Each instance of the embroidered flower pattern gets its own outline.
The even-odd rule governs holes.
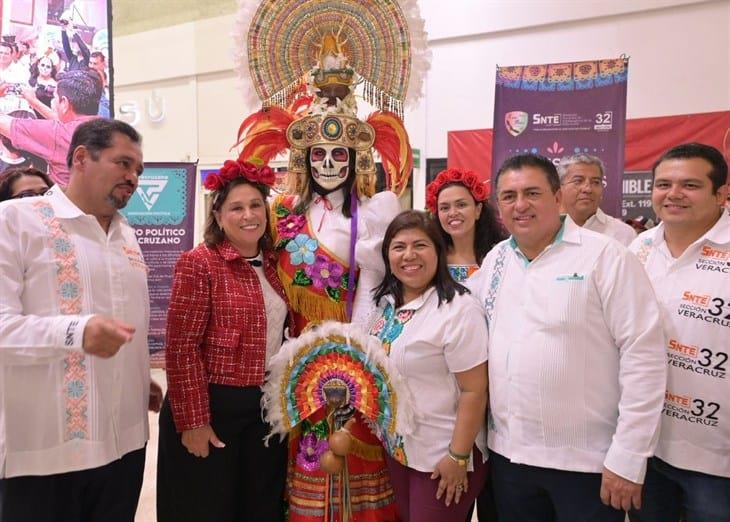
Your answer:
[[[59,288],[59,292],[63,299],[71,300],[75,298],[79,295],[79,286],[74,282],[68,281],[61,283]]]
[[[331,261],[323,256],[317,255],[314,264],[307,266],[305,269],[306,274],[311,278],[314,286],[319,289],[327,288],[339,288],[342,283],[342,276],[344,272],[344,268],[340,264]]]
[[[67,239],[63,238],[56,238],[54,241],[54,250],[60,253],[67,254],[71,252],[73,248],[71,244]]]
[[[295,238],[303,228],[306,222],[305,216],[297,214],[290,214],[277,222],[277,228],[279,236],[282,240],[289,240]]]
[[[286,251],[290,253],[290,258],[291,264],[295,266],[301,264],[312,265],[315,261],[315,256],[314,252],[317,250],[318,244],[317,240],[311,238],[305,234],[298,234],[285,247]]]
[[[320,469],[319,460],[321,456],[329,447],[326,439],[318,439],[314,432],[309,432],[300,439],[299,448],[296,458],[297,465],[302,468],[310,472]]]
[[[382,343],[386,353],[390,354],[391,345],[400,335],[403,332],[404,326],[414,315],[414,310],[405,310],[395,313],[393,306],[389,302],[385,308],[383,315],[371,328],[370,334],[379,338]]]
[[[68,383],[67,388],[67,393],[71,396],[77,398],[81,397],[84,392],[84,382],[79,380],[73,380]]]
[[[56,267],[58,300],[62,315],[77,315],[82,313],[83,288],[74,245],[62,224],[55,216],[53,208],[45,201],[37,201],[33,206],[39,217],[46,227],[53,251],[52,252]],[[63,381],[66,392],[64,397],[65,415],[64,440],[89,439],[87,386],[88,376],[84,352],[72,352],[64,358],[64,370]]]

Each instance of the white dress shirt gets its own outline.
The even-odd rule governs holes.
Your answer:
[[[381,251],[382,240],[388,225],[401,210],[396,195],[388,190],[376,194],[371,198],[362,198],[358,204],[357,239],[355,253],[355,259],[360,270],[358,282],[354,298],[352,323],[367,325],[374,310],[371,291],[380,284],[385,273]],[[349,264],[350,253],[351,219],[344,216],[341,211],[344,200],[343,192],[339,189],[327,195],[328,204],[315,193],[306,213],[309,222],[318,242],[337,257]]]
[[[665,241],[663,224],[641,234],[630,247],[644,264],[667,318],[669,338],[666,347],[668,374],[667,388],[659,442],[656,455],[675,467],[730,478],[730,344],[730,215],[725,210],[721,217],[709,231],[691,245],[676,259],[672,257]]]
[[[83,213],[57,188],[52,188],[46,196],[9,201],[0,204],[0,398],[0,477],[55,474],[92,468],[104,465],[144,446],[148,437],[149,359],[147,340],[149,313],[146,266],[132,229],[120,214],[115,214],[107,234],[94,217]],[[116,356],[106,359],[87,355],[81,350],[86,323],[95,314],[103,314],[132,325],[136,328],[133,340],[122,346]]]
[[[455,429],[460,390],[455,374],[469,370],[487,361],[487,332],[483,308],[471,294],[456,294],[450,303],[442,302],[439,307],[437,290],[432,287],[419,297],[393,311],[393,299],[389,296],[383,301],[379,318],[370,329],[370,333],[380,338],[408,387],[414,400],[416,419],[416,428],[413,434],[403,438],[403,449],[407,460],[405,465],[422,472],[433,472],[440,460],[448,454],[448,447]],[[475,443],[486,460],[486,431],[483,427],[477,436]],[[470,459],[468,470],[473,471],[473,463]]]
[[[570,471],[600,473],[604,467],[633,482],[643,482],[647,458],[653,455],[657,440],[666,375],[662,344],[664,340],[659,306],[642,267],[626,248],[610,238],[579,227],[567,216],[554,242],[529,263],[512,238],[499,243],[488,255],[481,268],[467,283],[486,305],[489,324],[489,385],[490,391],[489,448],[516,463]]]
[[[282,345],[284,329],[288,313],[287,306],[285,302],[274,289],[266,278],[262,264],[252,264],[253,269],[257,276],[261,285],[265,308],[267,332],[266,337],[266,351],[265,360],[267,365],[271,357],[277,353]],[[262,263],[263,257],[260,253],[255,259]]]
[[[622,245],[627,246],[635,239],[637,234],[634,228],[618,219],[608,215],[598,208],[595,214],[586,221],[582,227],[611,237],[620,242]]]

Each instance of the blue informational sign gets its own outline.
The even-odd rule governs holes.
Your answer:
[[[135,230],[136,236],[149,270],[148,277],[150,300],[150,327],[148,337],[153,366],[162,366],[164,362],[165,330],[175,264],[182,253],[193,248],[194,237],[194,203],[196,171],[196,163],[146,163],[136,191],[125,208],[121,211]]]

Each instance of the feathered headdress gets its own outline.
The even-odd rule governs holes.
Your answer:
[[[355,149],[358,193],[370,196],[374,190],[375,168],[372,151],[377,151],[381,156],[389,188],[399,194],[405,189],[413,165],[412,152],[402,120],[405,103],[419,99],[430,60],[423,20],[419,14],[417,0],[366,2],[359,0],[321,0],[305,2],[298,0],[264,0],[258,3],[242,0],[236,24],[236,64],[251,104],[261,103],[264,108],[244,120],[239,130],[237,145],[242,145],[240,160],[268,162],[281,152],[290,150],[289,173],[295,177],[294,192],[306,186],[306,150],[314,144],[335,144]],[[358,119],[355,88],[362,85],[360,95],[378,110],[365,121]]]

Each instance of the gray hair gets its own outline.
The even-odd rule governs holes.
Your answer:
[[[587,154],[579,154],[562,157],[557,167],[558,174],[561,182],[567,173],[568,167],[578,164],[594,165],[598,167],[602,178],[605,178],[605,165],[599,157]]]

